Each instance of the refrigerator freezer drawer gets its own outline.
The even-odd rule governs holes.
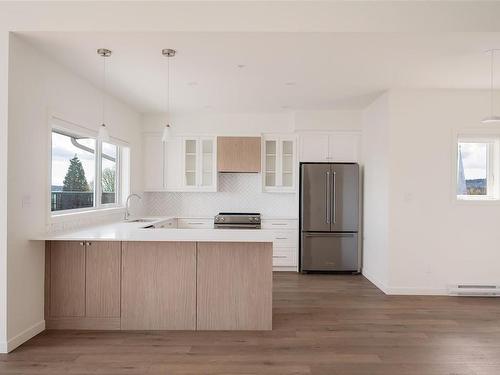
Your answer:
[[[309,233],[305,232],[301,234],[302,250],[301,254],[302,260],[301,264],[303,271],[358,271],[358,233]]]

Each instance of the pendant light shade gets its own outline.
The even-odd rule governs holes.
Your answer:
[[[495,52],[500,51],[497,49],[492,49],[487,51],[490,55],[490,64],[491,62],[490,71],[490,115],[484,118],[481,122],[484,124],[500,124],[500,116],[494,114],[494,97],[493,99],[494,93],[494,62]]]
[[[98,136],[98,140],[100,140],[102,142],[109,142],[110,138],[109,133],[105,124],[104,123],[99,127]]]
[[[163,130],[162,138],[162,142],[167,142],[171,137],[171,128],[169,124],[166,124]]]
[[[102,86],[102,122],[98,132],[98,140],[106,142],[109,142],[110,137],[105,122],[105,109],[106,87],[106,58],[112,56],[112,51],[104,48],[97,49],[97,54],[103,58],[103,72],[102,81],[103,79]]]
[[[162,138],[162,142],[166,143],[168,139],[172,137],[172,128],[170,122],[170,58],[174,57],[176,53],[176,50],[168,48],[162,50],[162,55],[167,58],[167,101],[166,106],[168,121],[163,130]]]
[[[491,123],[500,123],[500,116],[488,116],[482,120],[482,123],[486,124]]]

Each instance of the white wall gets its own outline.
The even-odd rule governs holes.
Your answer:
[[[500,205],[495,203],[478,204],[471,202],[458,203],[453,198],[454,161],[455,133],[465,129],[476,129],[481,132],[488,127],[479,121],[489,113],[489,99],[487,91],[466,90],[413,90],[409,91],[395,91],[391,97],[391,119],[393,126],[391,133],[391,147],[393,153],[391,159],[390,203],[391,207],[391,260],[390,285],[393,292],[413,292],[444,293],[448,284],[464,283],[500,285],[500,232],[497,227],[500,222]],[[498,125],[489,127],[495,132],[500,132]],[[500,106],[497,101],[496,113],[500,112]]]
[[[453,189],[456,133],[465,130],[489,131],[500,133],[499,127],[482,125],[480,120],[489,113],[488,91],[470,90],[397,90],[385,95],[365,111],[364,143],[365,157],[365,248],[364,271],[389,294],[446,294],[448,285],[461,283],[500,285],[500,233],[497,226],[500,221],[500,204],[493,202],[478,203],[470,202],[456,202]],[[497,103],[496,113],[500,112],[500,107]],[[383,100],[383,105],[376,110]]]
[[[362,130],[363,119],[362,116],[363,111],[346,110],[342,111],[338,110],[332,110],[328,111],[324,110],[325,111],[296,111],[293,116],[294,124],[294,130],[297,131],[316,130],[331,131],[345,131]]]
[[[366,277],[384,291],[388,282],[389,259],[388,239],[390,230],[389,219],[389,181],[390,177],[389,160],[390,115],[389,110],[389,94],[386,93],[373,102],[363,113],[362,159],[363,167],[363,265],[363,273]]]
[[[198,113],[172,114],[171,121],[173,135],[195,134],[218,135],[258,135],[261,133],[270,133],[274,132],[285,133],[293,131],[292,113],[223,113],[202,112]],[[143,117],[143,131],[161,131],[167,119],[166,114],[145,114]]]
[[[9,51],[9,33],[4,31],[0,30],[0,354],[7,351],[7,288],[7,225],[8,213],[7,206],[8,156],[8,73]]]
[[[47,226],[48,188],[49,184],[48,175],[49,152],[48,131],[48,113],[54,111],[68,120],[97,130],[101,120],[101,95],[99,90],[48,59],[17,37],[12,37],[10,45],[9,93],[8,176],[8,293],[7,298],[8,316],[7,335],[9,350],[18,345],[44,327],[44,243],[29,241],[35,234],[44,232]],[[107,98],[107,121],[110,134],[130,143],[132,159],[131,172],[132,190],[141,190],[141,140],[140,115],[112,98]]]
[[[362,117],[363,111],[323,110],[316,111],[296,111],[277,113],[223,113],[203,112],[192,114],[172,114],[173,131],[182,134],[190,134],[194,133],[222,135],[233,134],[253,135],[263,133],[287,133],[303,131],[350,131],[362,129]],[[142,122],[144,131],[160,131],[167,120],[166,114],[144,114]]]

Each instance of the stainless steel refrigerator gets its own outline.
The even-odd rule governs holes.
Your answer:
[[[300,225],[301,229],[300,264],[300,270],[304,272],[311,271],[360,271],[359,227],[360,219],[360,182],[359,165],[354,163],[302,163],[300,167],[300,212],[301,216]]]

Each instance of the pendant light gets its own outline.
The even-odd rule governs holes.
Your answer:
[[[490,78],[490,116],[484,118],[481,122],[484,124],[496,123],[500,123],[500,116],[494,115],[494,109],[493,111],[494,105],[494,70],[494,58],[495,52],[499,51],[499,49],[493,49],[486,51],[486,52],[490,54],[491,65]]]
[[[107,128],[105,124],[105,107],[106,85],[106,58],[112,56],[112,51],[104,48],[97,49],[97,54],[103,58],[103,74],[102,97],[102,122],[98,132],[98,139],[102,142],[109,142],[110,137]]]
[[[166,110],[167,110],[168,121],[163,130],[162,141],[165,143],[172,136],[172,132],[170,122],[170,58],[174,57],[176,53],[176,50],[167,48],[162,50],[162,55],[167,57],[167,106]]]

